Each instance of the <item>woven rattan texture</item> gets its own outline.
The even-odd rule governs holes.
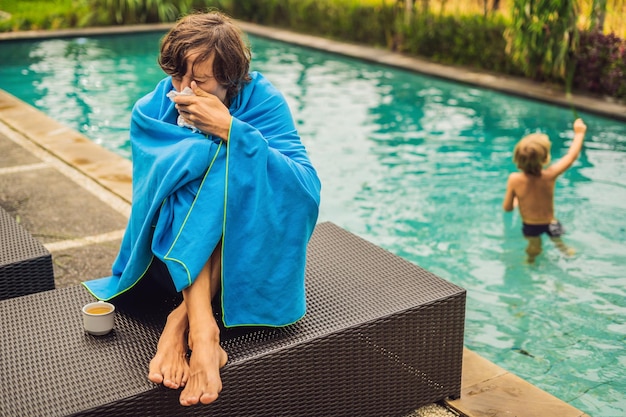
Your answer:
[[[0,207],[0,300],[21,296],[47,290],[54,289],[54,279],[51,255],[43,245],[33,237],[6,212]]]
[[[465,304],[465,291],[329,223],[317,225],[307,253],[307,282],[308,312],[302,321],[283,329],[223,330],[223,346],[229,353],[229,361],[222,371],[223,393],[213,405],[184,408],[178,405],[178,392],[154,386],[146,380],[147,365],[154,352],[160,330],[171,305],[161,308],[159,313],[119,308],[114,332],[108,336],[96,337],[83,334],[79,308],[91,298],[80,286],[17,298],[0,302],[1,337],[0,364],[2,394],[0,416],[106,415],[111,416],[393,416],[406,415],[417,407],[460,394]]]

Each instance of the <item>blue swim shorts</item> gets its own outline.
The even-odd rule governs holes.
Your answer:
[[[565,233],[565,229],[559,221],[555,220],[548,224],[529,224],[523,223],[522,232],[525,237],[534,237],[539,236],[544,233],[548,234],[551,237],[560,237]]]

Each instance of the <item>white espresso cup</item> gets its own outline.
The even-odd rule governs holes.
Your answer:
[[[114,305],[110,303],[101,301],[89,303],[82,308],[83,323],[85,331],[93,335],[104,335],[109,333],[114,327],[115,309]]]

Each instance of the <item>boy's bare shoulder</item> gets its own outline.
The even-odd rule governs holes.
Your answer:
[[[553,179],[557,177],[563,172],[557,164],[553,164],[542,171],[542,176],[543,178],[548,180]]]
[[[519,172],[513,172],[509,174],[509,178],[508,179],[510,182],[517,183],[521,182],[525,180],[525,176],[523,173]]]

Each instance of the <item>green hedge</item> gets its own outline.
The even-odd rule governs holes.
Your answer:
[[[238,1],[232,2],[231,14],[240,19],[266,25],[282,27],[292,30],[336,39],[383,47],[396,51],[426,57],[441,63],[466,66],[511,74],[521,74],[505,53],[506,43],[503,35],[508,23],[499,15],[441,15],[429,13],[416,13],[407,20],[404,9],[392,1],[368,4],[355,1],[317,0],[258,0],[253,2]]]
[[[402,1],[384,0],[368,3],[355,0],[3,0],[2,8],[13,15],[10,19],[0,20],[0,31],[39,29],[55,29],[73,27],[145,23],[176,20],[179,16],[193,10],[219,9],[238,19],[268,26],[282,27],[293,31],[384,48],[403,53],[427,58],[440,63],[469,67],[523,77],[527,70],[519,60],[515,62],[507,50],[505,35],[512,24],[497,13],[482,15],[447,15],[421,11],[419,6],[411,16],[406,16]],[[573,45],[572,62],[576,63],[573,86],[579,90],[621,99],[626,99],[626,57],[624,41],[612,35],[607,36],[581,32],[581,45]],[[558,75],[548,81],[566,86],[565,80]]]
[[[356,2],[345,0],[259,0],[257,1],[233,1],[231,6],[226,9],[230,14],[238,19],[260,24],[285,28],[295,31],[349,41],[359,42],[376,46],[386,46],[385,29],[386,25],[393,25],[394,20],[393,16],[386,16],[393,8],[386,6],[361,6]]]
[[[14,31],[35,30],[60,29],[77,27],[81,27],[80,17],[85,15],[88,11],[86,5],[72,0],[6,0],[1,2],[1,8],[4,13],[0,18],[0,32]]]
[[[593,31],[581,33],[579,49],[576,55],[576,65],[573,81],[575,88],[597,94],[623,100],[626,99],[626,41],[612,34],[607,35]]]
[[[264,25],[281,27],[299,32],[375,46],[382,46],[391,50],[427,58],[439,63],[469,67],[517,76],[527,76],[527,68],[515,61],[508,52],[505,35],[512,24],[499,14],[477,15],[450,15],[416,12],[408,19],[401,3],[388,0],[370,4],[349,0],[255,0],[255,1],[231,1],[225,10],[236,18]],[[626,54],[623,40],[610,36],[614,44],[622,45],[621,49],[611,49],[612,53],[605,52],[607,40],[602,36],[588,36],[584,30],[581,34],[581,45],[573,44],[573,58],[570,62],[576,63],[573,86],[578,90],[620,99],[626,98]],[[543,74],[541,81],[549,81],[566,89],[566,71],[554,71],[555,74]],[[602,68],[596,68],[597,53],[604,53]],[[541,56],[546,51],[540,50],[535,55]]]
[[[422,15],[416,17],[415,21],[408,27],[404,26],[404,43],[402,52],[426,57],[441,63],[466,66],[492,71],[518,75],[522,72],[515,67],[505,52],[506,44],[503,34],[507,24],[500,16],[490,17],[485,17],[477,15],[459,16],[450,16]]]

